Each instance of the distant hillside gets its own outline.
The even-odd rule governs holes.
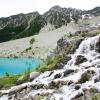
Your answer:
[[[100,14],[100,7],[97,7],[93,9],[88,11],[84,11],[76,9],[70,8],[62,8],[59,6],[55,6],[50,9],[50,10],[46,12],[42,15],[41,16],[38,12],[34,12],[27,14],[21,14],[15,15],[5,18],[0,18],[0,42],[2,42],[9,41],[9,40],[21,38],[26,37],[33,35],[38,34],[41,29],[42,28],[48,24],[49,23],[55,27],[56,28],[58,28],[62,26],[63,25],[68,25],[66,24],[71,22],[70,21],[74,20],[77,24],[78,19],[81,18],[81,15],[86,14],[91,14],[95,16],[99,16]]]
[[[100,7],[95,7],[94,9],[86,11],[86,13],[92,14],[92,15],[96,16],[100,16]]]
[[[32,12],[34,13],[24,14],[20,14],[12,16],[5,18],[0,18],[0,42],[2,42],[7,41],[12,39],[21,38],[33,35],[38,33],[42,26],[43,27],[45,23],[45,22],[42,17],[38,12]]]

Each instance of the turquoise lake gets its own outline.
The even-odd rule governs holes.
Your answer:
[[[24,73],[27,69],[31,69],[29,70],[37,68],[42,62],[42,61],[38,59],[28,58],[0,58],[0,76],[4,76],[6,72],[7,73],[13,75],[20,74]]]

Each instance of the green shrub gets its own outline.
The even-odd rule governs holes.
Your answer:
[[[46,61],[41,65],[39,65],[39,66],[36,70],[40,72],[48,71],[56,69],[56,66],[59,61],[62,61],[60,60],[64,57],[60,56],[57,56],[53,57],[47,57]]]
[[[27,52],[33,48],[31,47],[28,48],[27,47],[25,51]]]
[[[33,44],[35,42],[35,38],[33,38],[30,40],[30,44]]]

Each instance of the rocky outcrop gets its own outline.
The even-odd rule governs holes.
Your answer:
[[[61,27],[63,25],[67,25],[67,23],[70,23],[71,19],[71,17],[74,19],[75,16],[78,20],[82,14],[82,11],[77,9],[69,8],[62,8],[59,6],[55,6],[53,7],[43,15],[47,22],[47,23],[51,23],[50,24],[55,26],[57,28]],[[74,17],[72,17],[73,15]],[[71,15],[72,13],[72,16]]]
[[[28,81],[32,81],[36,78],[42,73],[39,72],[32,72],[28,75],[23,75],[20,77],[18,79],[16,83],[16,85],[19,85]]]
[[[75,51],[76,50],[83,39],[84,38],[69,38],[71,39],[65,37],[61,38],[60,40],[58,40],[57,44],[57,48],[55,50],[55,54],[63,55],[70,54],[74,53]]]

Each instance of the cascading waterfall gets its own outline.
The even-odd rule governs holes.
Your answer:
[[[42,94],[46,94],[45,98],[49,98],[48,97],[52,100],[51,98],[53,98],[56,100],[72,100],[72,98],[79,96],[83,96],[78,94],[83,94],[83,90],[84,88],[87,89],[94,88],[98,89],[99,92],[100,90],[100,79],[97,78],[100,78],[100,67],[96,67],[100,65],[100,54],[98,51],[100,46],[97,46],[97,44],[100,45],[100,44],[98,44],[100,41],[100,35],[98,35],[96,36],[84,39],[79,46],[79,47],[76,51],[72,56],[72,58],[65,66],[65,68],[60,69],[51,71],[47,71],[43,73],[38,77],[31,82],[27,83],[17,86],[13,87],[7,91],[5,90],[1,90],[0,92],[4,94],[0,99],[1,100],[8,100],[8,95],[5,95],[5,94],[16,93],[19,91],[17,90],[25,91],[25,93],[23,92],[19,93],[19,95],[18,97],[22,96],[23,100],[26,99],[28,100],[30,97],[35,98],[37,95]],[[78,56],[80,56],[80,55],[86,58],[87,59],[86,63],[83,62],[79,65],[75,65],[75,62]],[[87,78],[89,73],[89,79],[84,81],[85,82],[81,82],[78,80],[82,79],[82,75],[85,76],[82,74],[85,74]],[[26,91],[29,89],[24,90],[26,89],[23,90],[23,86],[24,88],[29,87],[30,91]],[[80,88],[78,90],[74,88],[77,86],[79,85]],[[36,90],[30,87],[34,87],[34,85],[37,89]],[[95,79],[97,79],[99,80],[96,82],[94,82]],[[94,66],[91,65],[94,63]],[[86,64],[85,68],[84,65],[84,64]],[[88,65],[91,64],[90,66]],[[56,87],[57,89],[54,88]],[[51,95],[46,95],[49,94]],[[48,99],[43,99],[46,100]],[[27,92],[27,96],[26,94]],[[96,74],[93,74],[94,73]],[[80,83],[77,83],[78,82]],[[13,95],[12,96],[13,98]]]
[[[100,34],[94,37],[87,38],[84,40],[82,42],[79,46],[79,47],[73,55],[72,54],[72,59],[69,61],[65,67],[68,66],[74,66],[77,56],[80,55],[85,56],[83,57],[87,58],[88,61],[93,61],[95,58],[96,57],[100,55],[100,54],[96,52],[96,44],[100,38]]]

